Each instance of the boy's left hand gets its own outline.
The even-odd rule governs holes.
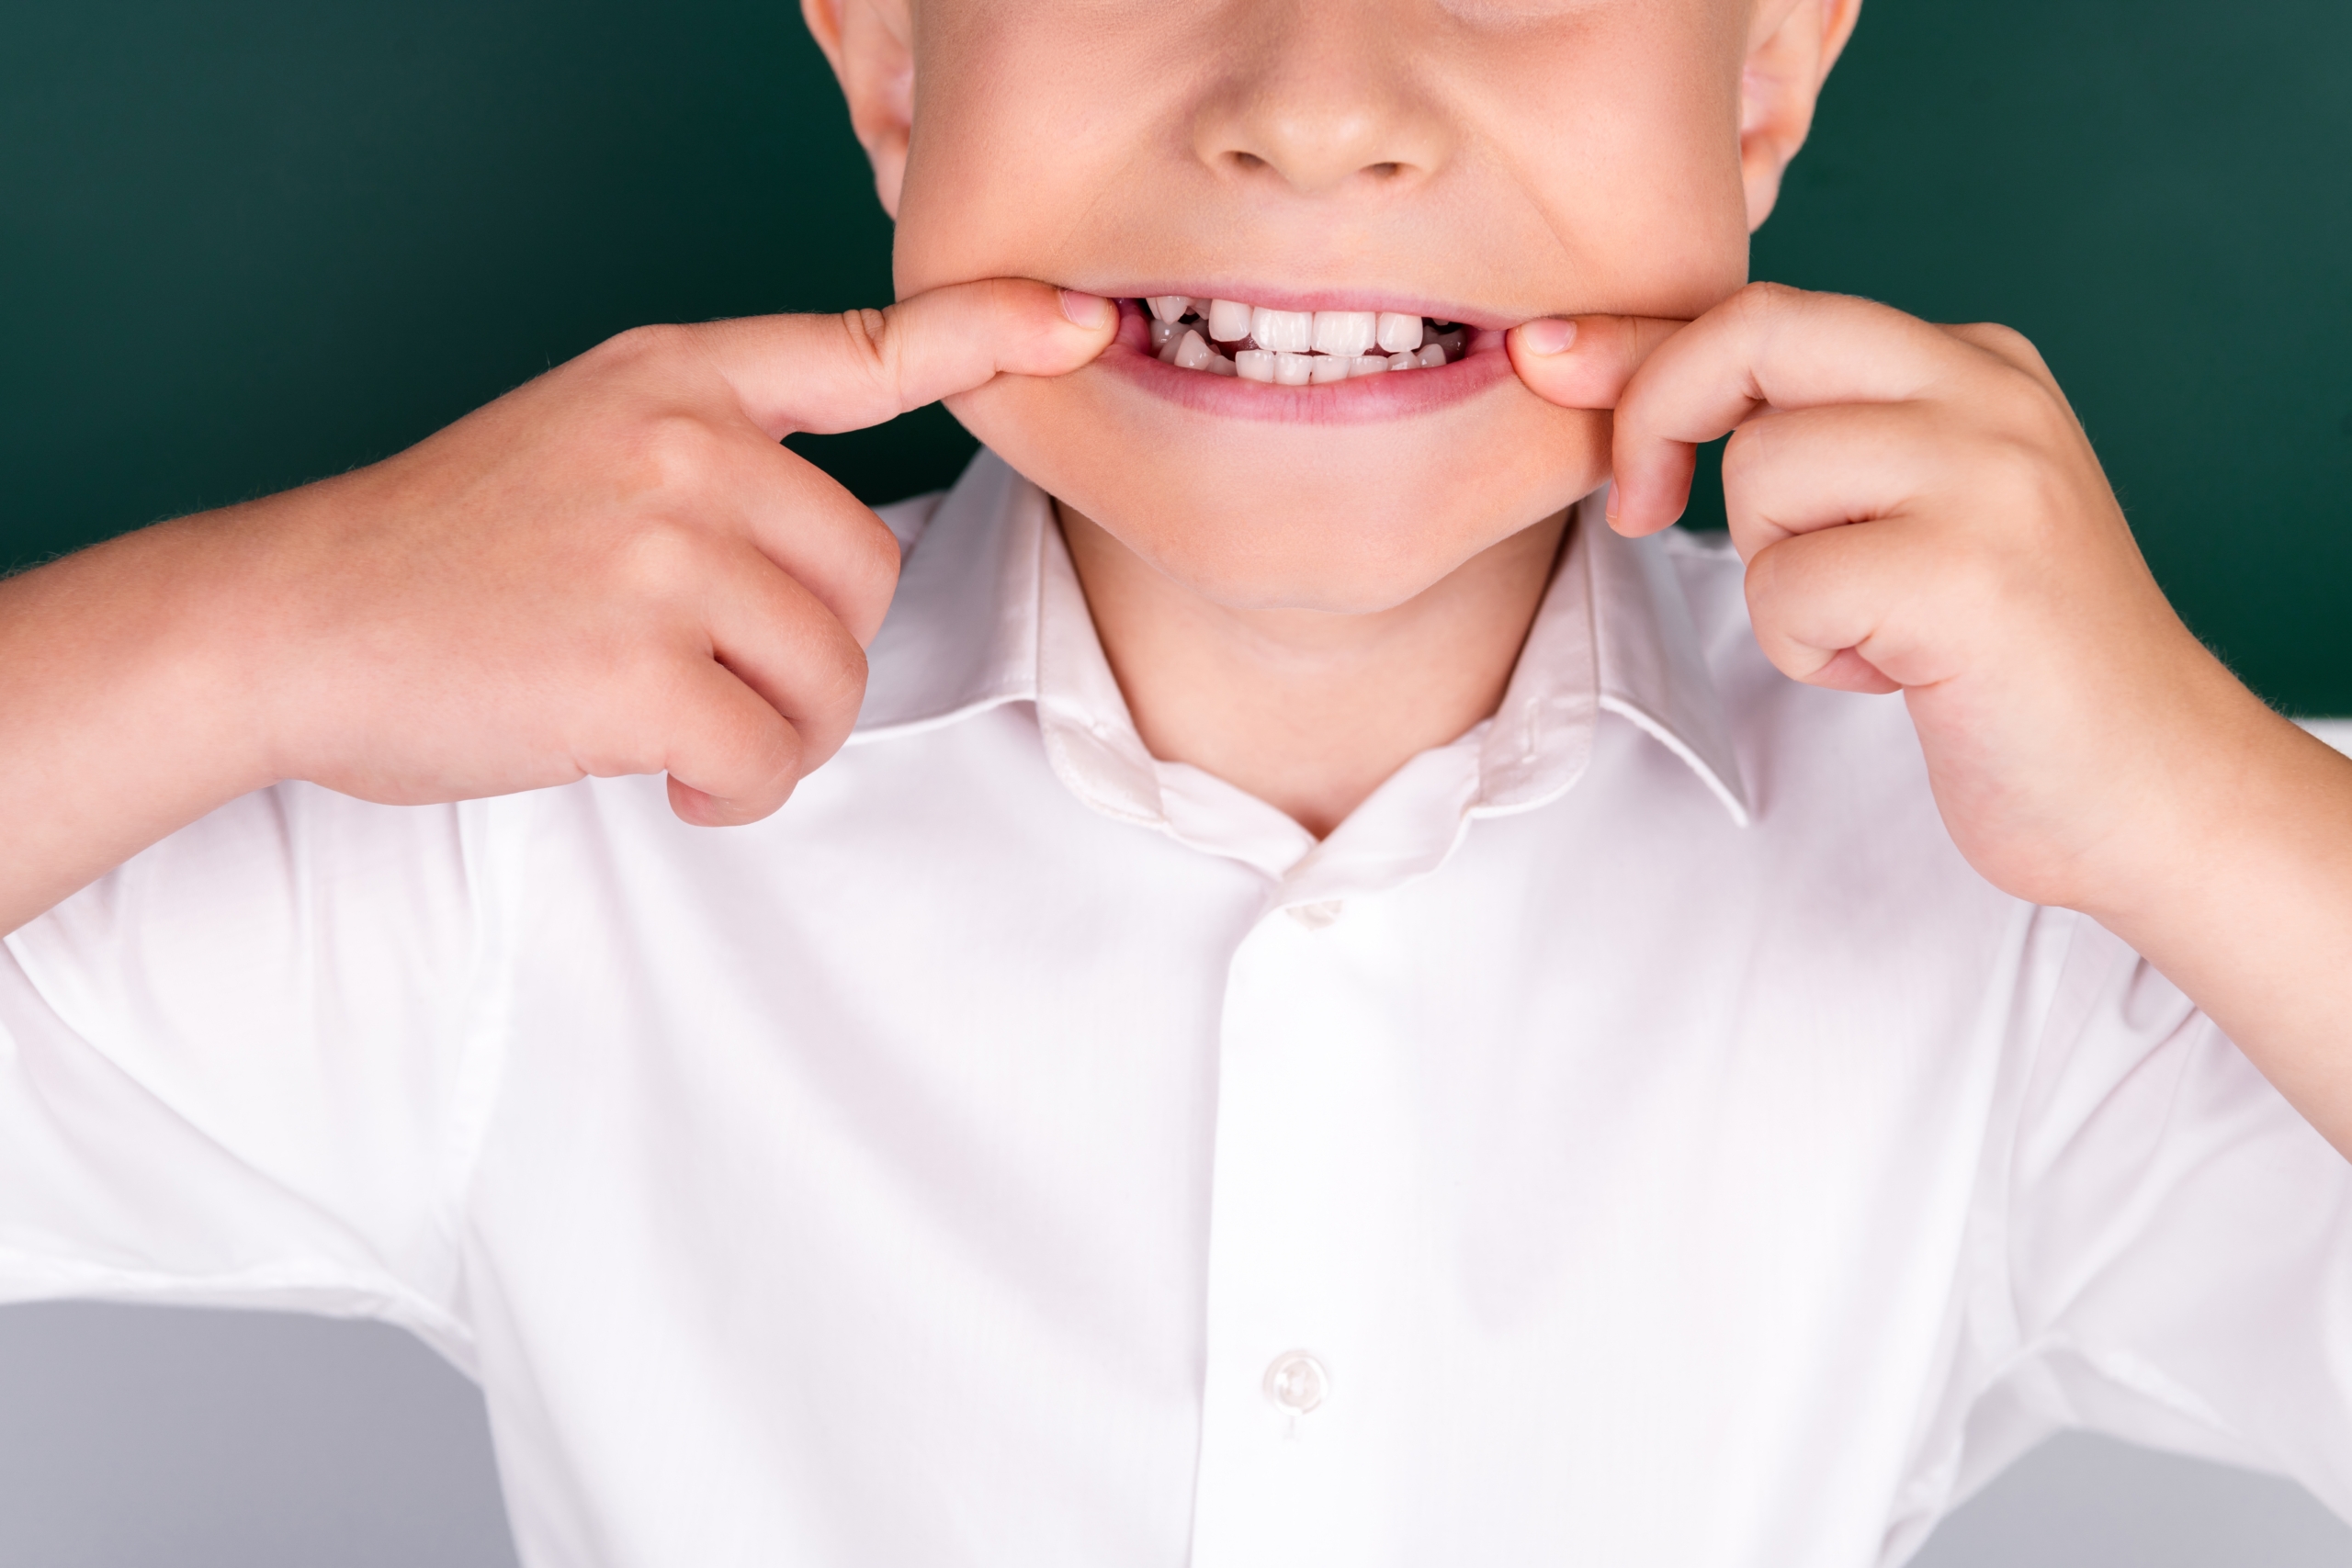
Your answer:
[[[1965,857],[2013,896],[2086,911],[2135,944],[2221,1021],[2339,1146],[2352,1151],[2352,1050],[2344,1050],[2352,943],[2352,766],[2268,710],[2187,630],[2151,576],[2082,428],[2041,357],[2021,335],[1997,325],[1938,326],[1859,299],[1752,284],[1690,324],[1623,316],[1528,322],[1510,334],[1514,366],[1532,390],[1566,407],[1615,408],[1611,526],[1632,536],[1668,527],[1687,502],[1696,445],[1730,433],[1722,468],[1730,536],[1747,566],[1747,596],[1762,651],[1792,679],[1848,691],[1905,694],[1942,817]]]

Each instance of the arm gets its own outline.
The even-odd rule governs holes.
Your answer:
[[[678,815],[706,825],[751,821],[774,810],[846,737],[864,690],[864,654],[896,583],[897,546],[874,513],[777,443],[786,432],[857,429],[1006,373],[1055,375],[1086,363],[1108,342],[1116,316],[1106,302],[1015,279],[940,288],[887,310],[638,330],[571,361],[386,462],[288,493],[139,531],[0,584],[0,932],[14,929],[138,852],[237,795],[282,779],[306,779],[371,801],[423,804],[541,787],[595,774],[666,772]]]
[[[1840,690],[1905,694],[1946,825],[1976,869],[2015,897],[2089,913],[2154,963],[2197,1003],[2339,1151],[2352,1156],[2352,764],[2270,711],[2190,635],[2154,584],[2079,423],[2031,344],[1999,326],[1938,327],[1862,300],[1752,285],[1690,325],[1617,318],[1531,323],[1513,333],[1513,359],[1531,388],[1569,406],[1616,408],[1612,525],[1632,536],[1667,527],[1686,503],[1696,444],[1732,433],[1723,465],[1730,531],[1747,565],[1747,598],[1763,650],[1791,678]]]

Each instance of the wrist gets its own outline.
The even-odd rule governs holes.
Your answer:
[[[206,517],[141,529],[0,585],[0,821],[8,825],[0,866],[0,930],[11,929],[171,832],[236,795],[269,782],[252,724],[251,689],[226,653],[223,629],[234,626],[239,611],[218,595],[221,560]]]
[[[2177,927],[2199,925],[2201,912],[2233,900],[2241,883],[2282,854],[2293,854],[2294,825],[2309,786],[2312,739],[2261,701],[2199,645],[2194,664],[2165,682],[2170,698],[2161,717],[2138,729],[2137,757],[2109,796],[2125,805],[2086,869],[2081,898],[2069,901],[2147,953]]]

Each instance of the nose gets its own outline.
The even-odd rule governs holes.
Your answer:
[[[1442,165],[1453,144],[1446,124],[1415,78],[1416,43],[1401,8],[1369,0],[1266,0],[1242,8],[1241,36],[1227,39],[1238,64],[1201,104],[1193,120],[1193,147],[1199,160],[1223,177],[1247,182],[1277,182],[1300,194],[1319,195],[1356,187],[1396,189],[1424,181]]]

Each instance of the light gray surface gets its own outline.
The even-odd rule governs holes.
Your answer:
[[[289,1316],[71,1304],[0,1309],[0,1568],[512,1568],[514,1560],[498,1493],[481,1398],[471,1384],[408,1335],[379,1325]]]
[[[0,1568],[509,1568],[514,1560],[495,1488],[481,1402],[469,1384],[414,1341],[384,1326],[280,1316],[71,1305],[0,1309]],[[2352,1530],[2287,1483],[2071,1436],[2048,1444],[1953,1517],[1914,1562],[1920,1568],[2352,1568]]]

